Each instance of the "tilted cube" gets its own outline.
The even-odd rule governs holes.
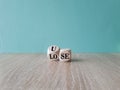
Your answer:
[[[49,45],[47,52],[47,57],[51,60],[58,60],[59,59],[59,55],[60,49],[58,46],[54,45],[50,46]]]
[[[71,61],[71,50],[69,49],[61,49],[59,55],[59,60],[62,61]]]

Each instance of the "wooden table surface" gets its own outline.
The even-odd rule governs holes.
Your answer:
[[[120,90],[120,53],[106,54],[89,54],[85,53],[87,54],[76,54],[72,55],[72,62],[49,61],[46,56],[46,54],[0,54],[0,90]]]

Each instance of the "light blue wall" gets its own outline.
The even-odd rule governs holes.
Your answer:
[[[11,53],[18,52],[46,52],[47,47],[52,44],[56,44],[62,48],[66,48],[66,47],[70,48],[75,52],[120,52],[120,0],[0,0],[0,52],[13,52]]]

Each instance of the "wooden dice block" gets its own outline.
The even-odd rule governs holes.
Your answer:
[[[71,61],[71,50],[69,49],[61,49],[59,55],[59,60],[62,61]]]
[[[48,48],[47,53],[47,57],[51,60],[58,60],[59,59],[59,55],[60,49],[58,46],[54,45],[53,45],[49,47]]]

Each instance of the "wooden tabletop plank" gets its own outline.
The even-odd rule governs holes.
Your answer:
[[[107,54],[91,54],[87,53],[89,54],[73,54],[72,57],[72,62],[49,61],[46,56],[46,54],[0,54],[0,90],[120,90],[120,55],[119,53]]]

